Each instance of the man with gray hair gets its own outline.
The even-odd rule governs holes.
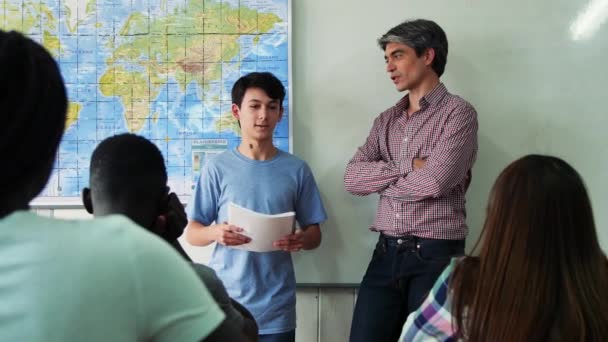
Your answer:
[[[354,195],[363,196],[376,193],[380,196],[375,220],[369,229],[380,233],[371,261],[361,283],[353,318],[350,341],[397,341],[408,314],[418,307],[452,257],[464,254],[466,232],[465,193],[471,180],[471,170],[477,154],[477,115],[475,109],[463,99],[448,92],[444,84],[439,81],[447,63],[448,45],[446,35],[440,26],[431,20],[418,19],[406,21],[391,29],[378,40],[386,62],[386,69],[397,91],[409,91],[399,102],[380,114],[375,120],[369,136],[347,165],[344,180],[345,189]]]

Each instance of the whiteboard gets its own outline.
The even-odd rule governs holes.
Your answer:
[[[608,0],[512,0],[434,0],[420,1],[386,0],[354,2],[343,0],[309,0],[294,2],[293,62],[294,66],[294,107],[298,115],[294,117],[294,153],[309,163],[317,180],[330,218],[322,225],[323,241],[318,250],[295,255],[297,283],[359,284],[370,259],[378,235],[367,230],[373,220],[378,196],[356,197],[344,191],[342,181],[345,166],[366,137],[376,116],[404,95],[395,90],[386,73],[382,52],[375,40],[393,26],[409,18],[426,18],[434,20],[447,32],[449,52],[445,75],[441,78],[450,92],[462,96],[476,107],[479,117],[479,152],[467,198],[468,223],[471,228],[466,247],[471,248],[478,237],[483,220],[489,189],[500,171],[512,160],[529,153],[553,154],[564,158],[580,172],[588,187],[594,208],[599,237],[604,251],[608,250],[608,181],[607,95],[608,85]]]

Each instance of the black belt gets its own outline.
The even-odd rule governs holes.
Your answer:
[[[408,250],[413,252],[420,248],[420,244],[419,242],[421,238],[411,235],[397,236],[399,237],[389,236],[382,233],[381,232],[377,246],[384,252],[385,252],[388,246],[393,246],[398,247],[399,251],[403,251]]]
[[[388,246],[397,246],[401,250],[407,250],[414,251],[419,249],[427,243],[430,242],[440,242],[455,246],[464,248],[464,240],[447,240],[427,238],[423,238],[412,235],[395,236],[391,236],[381,233],[380,234],[378,244],[384,246],[385,249]]]
[[[383,233],[380,233],[380,235],[379,239],[382,241],[392,242],[396,242],[397,244],[401,244],[407,242],[413,242],[415,243],[421,240],[425,240],[422,238],[412,235],[394,236],[390,236]]]

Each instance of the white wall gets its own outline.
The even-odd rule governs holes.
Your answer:
[[[345,192],[342,183],[345,165],[368,135],[373,119],[404,95],[395,90],[386,72],[382,53],[375,40],[393,26],[408,18],[425,18],[434,20],[446,30],[449,43],[448,62],[442,79],[449,91],[468,100],[477,108],[479,123],[479,151],[467,197],[467,219],[470,229],[467,246],[470,250],[480,234],[490,188],[501,170],[511,161],[530,153],[557,155],[570,163],[581,173],[590,193],[601,245],[608,252],[608,211],[602,209],[608,207],[608,168],[606,128],[608,121],[605,108],[608,73],[606,62],[608,39],[607,0],[427,0],[423,1],[401,0],[361,1],[331,0],[293,0],[293,89],[294,153],[309,163],[321,190],[330,218],[324,225],[324,242],[317,251],[294,258],[297,274],[313,283],[358,283],[369,261],[376,236],[367,230],[373,219],[378,196],[356,197]],[[572,23],[589,33],[581,40],[572,35]]]

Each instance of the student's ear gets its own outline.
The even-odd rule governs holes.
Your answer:
[[[91,197],[91,192],[89,188],[85,187],[82,191],[82,201],[86,210],[89,214],[93,214],[93,207]]]
[[[238,105],[234,103],[233,103],[231,107],[231,111],[234,118],[238,120],[240,119],[239,115],[240,113],[240,109]]]

